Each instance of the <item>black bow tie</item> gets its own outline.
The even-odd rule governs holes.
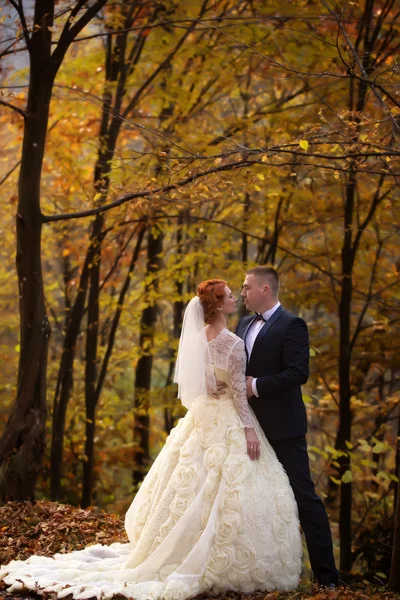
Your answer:
[[[264,318],[262,314],[256,312],[255,314],[256,316],[255,315],[255,320],[260,320],[266,322],[266,319]]]

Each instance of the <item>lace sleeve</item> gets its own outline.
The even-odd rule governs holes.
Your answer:
[[[235,406],[242,423],[242,427],[254,427],[254,423],[253,418],[250,412],[246,391],[246,381],[245,377],[246,365],[246,356],[243,341],[239,339],[234,345],[231,350],[228,361],[228,370],[231,380],[231,385]]]

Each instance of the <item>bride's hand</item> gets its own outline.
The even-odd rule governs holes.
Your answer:
[[[212,395],[215,399],[219,399],[221,395],[223,395],[225,390],[228,386],[226,382],[217,380],[216,383],[217,389]]]
[[[248,454],[251,460],[258,460],[260,456],[260,444],[254,428],[249,428],[245,427],[245,432],[247,444],[247,448]]]

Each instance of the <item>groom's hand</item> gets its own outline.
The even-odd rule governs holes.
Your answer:
[[[252,387],[252,382],[254,378],[252,376],[248,376],[247,378],[246,376],[246,385],[247,397],[249,398],[254,396],[254,393]]]
[[[222,394],[223,396],[224,391],[228,386],[227,382],[216,380],[217,391],[212,394],[212,395],[214,398],[219,399]]]

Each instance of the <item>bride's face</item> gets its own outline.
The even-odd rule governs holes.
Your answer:
[[[237,299],[233,294],[229,287],[225,285],[225,296],[222,306],[221,304],[221,309],[223,313],[223,314],[228,315],[235,313],[237,309]]]

